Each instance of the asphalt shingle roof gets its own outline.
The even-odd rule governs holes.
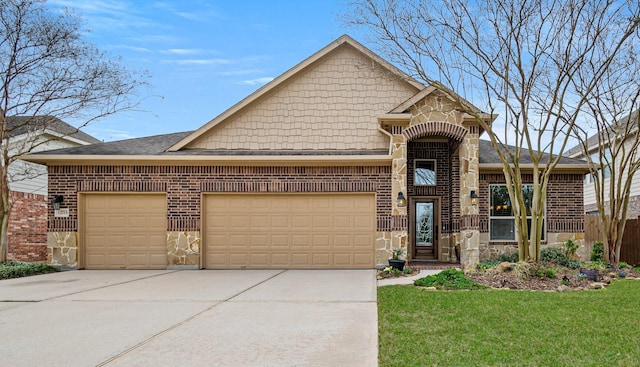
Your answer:
[[[481,139],[479,141],[479,164],[492,164],[501,163],[498,153],[493,147],[490,141]],[[559,164],[584,164],[585,162],[581,160],[565,157],[561,157]],[[531,158],[526,151],[520,157],[520,164],[531,164],[532,162]],[[540,163],[546,163],[549,156],[550,155],[545,153]],[[515,147],[509,145],[509,149],[513,152],[515,152]]]
[[[322,151],[262,150],[226,150],[186,149],[174,152],[167,152],[166,150],[193,132],[191,131],[182,132],[109,142],[105,142],[94,144],[34,153],[31,155],[100,155],[109,156],[130,155],[134,156],[138,155],[195,156],[209,155],[214,156],[246,156],[265,155],[269,156],[288,155],[313,155],[317,156],[326,155],[388,155],[388,150],[346,150]],[[480,139],[479,144],[479,164],[497,164],[501,163],[498,155],[489,141]],[[585,164],[581,160],[564,157],[560,160],[560,164]],[[524,153],[521,157],[521,164],[531,164],[531,158]],[[545,154],[542,162],[546,162],[548,155]],[[513,151],[515,147],[510,147]]]
[[[101,141],[75,127],[74,127],[55,117],[49,116],[8,116],[6,122],[7,122],[6,131],[8,131],[10,136],[13,137],[32,132],[42,133],[46,128],[61,135],[71,137],[90,143],[98,143]]]

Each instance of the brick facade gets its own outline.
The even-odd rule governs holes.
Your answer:
[[[452,228],[452,217],[451,213],[455,210],[459,214],[459,200],[452,200],[454,193],[459,193],[459,176],[451,173],[454,172],[453,161],[458,162],[458,157],[451,155],[448,142],[408,142],[407,165],[407,190],[409,197],[437,197],[440,201],[440,218],[442,229],[442,233],[450,233]],[[420,159],[434,160],[436,163],[436,186],[414,186],[414,175],[415,161]]]
[[[46,236],[47,228],[47,196],[41,195],[10,191],[10,200],[12,204],[12,210],[9,218],[8,229],[8,259],[22,261],[47,261],[47,240]]]
[[[390,230],[393,223],[391,212],[391,189],[390,166],[342,167],[238,167],[216,166],[50,166],[49,171],[49,196],[64,195],[65,207],[69,208],[70,218],[53,218],[53,209],[49,208],[49,232],[77,232],[78,226],[77,192],[167,192],[168,231],[200,231],[201,194],[209,192],[270,192],[274,193],[293,192],[375,192],[377,200],[377,229],[381,231]]]
[[[546,211],[546,229],[548,233],[563,233],[574,232],[576,233],[584,231],[583,191],[583,174],[552,174],[547,190]],[[479,204],[480,216],[482,218],[480,222],[480,231],[483,233],[489,233],[489,202],[490,198],[489,189],[489,184],[505,184],[505,176],[501,173],[494,174],[480,174]],[[531,175],[523,175],[523,183],[529,183],[533,181]]]

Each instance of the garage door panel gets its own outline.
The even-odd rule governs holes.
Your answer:
[[[213,268],[243,267],[264,268],[370,268],[374,267],[375,195],[351,193],[347,194],[334,193],[328,194],[247,194],[210,194],[203,197],[205,267]]]
[[[275,249],[281,250],[283,249],[287,249],[291,247],[291,236],[287,233],[274,233],[270,234],[270,246]]]
[[[83,229],[85,267],[89,269],[164,269],[167,265],[166,234],[166,196],[159,194],[85,194],[82,201]]]

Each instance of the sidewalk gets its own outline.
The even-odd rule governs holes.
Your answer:
[[[439,273],[442,269],[433,270],[429,270],[423,269],[417,274],[405,277],[389,278],[377,280],[377,287],[383,286],[392,285],[411,285],[417,279],[431,275]]]

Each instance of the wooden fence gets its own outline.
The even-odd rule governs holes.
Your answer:
[[[623,238],[623,242],[620,255],[620,261],[623,261],[631,265],[636,265],[640,264],[640,219],[628,219],[625,228],[625,232]],[[597,241],[602,241],[601,226],[600,216],[594,215],[585,215],[584,227],[585,231],[585,248],[581,255],[583,259],[588,260],[593,247],[593,243]]]

